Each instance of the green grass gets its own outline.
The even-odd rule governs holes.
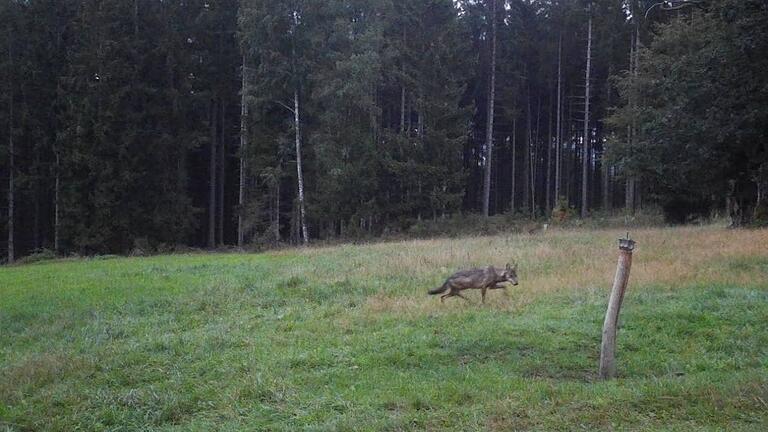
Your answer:
[[[618,379],[605,383],[596,377],[602,321],[615,263],[617,231],[551,231],[543,235],[496,236],[319,248],[262,254],[189,255],[60,261],[0,269],[0,430],[161,430],[166,431],[259,430],[457,430],[768,430],[768,231],[730,231],[705,227],[678,229],[647,229],[633,234],[639,243],[618,337]],[[521,285],[507,293],[492,291],[487,305],[450,299],[444,304],[424,293],[457,268],[488,263],[501,264],[513,257],[521,268]]]

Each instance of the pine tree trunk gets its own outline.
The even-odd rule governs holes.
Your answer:
[[[209,168],[209,197],[208,214],[209,218],[208,223],[208,239],[207,243],[209,248],[214,248],[216,245],[216,205],[217,201],[216,197],[217,193],[216,175],[217,157],[217,113],[216,100],[212,98],[210,108],[210,120],[209,124],[210,130],[210,141]]]
[[[406,94],[406,107],[405,112],[407,113],[406,118],[406,137],[410,137],[412,129],[413,131],[412,124],[412,115],[411,115],[413,108],[412,95]]]
[[[417,102],[417,136],[420,142],[423,144],[424,132],[424,126],[425,122],[424,117],[423,100],[420,96]]]
[[[133,22],[134,26],[134,36],[138,38],[139,30],[139,21],[138,17],[139,13],[139,0],[134,0]]]
[[[602,169],[603,182],[602,189],[602,207],[604,211],[610,211],[611,209],[611,177],[611,171],[610,167],[605,159],[605,156],[603,156]]]
[[[496,0],[492,0],[492,10],[491,23],[492,25],[491,48],[490,84],[489,93],[486,134],[486,154],[484,180],[483,201],[483,216],[489,217],[489,211],[493,146],[493,127],[494,113],[495,91],[496,47]]]
[[[606,155],[607,149],[607,144],[603,143],[602,168],[602,209],[607,212],[611,212],[611,169],[608,163]],[[611,97],[612,93],[610,84],[606,85],[607,90],[606,106],[611,107]],[[609,70],[608,75],[613,76],[613,65],[609,63]]]
[[[532,131],[529,131],[527,147],[529,156],[527,160],[529,177],[528,182],[530,190],[530,214],[533,219],[535,216],[535,210],[536,204],[535,189],[536,185],[535,178],[535,160],[536,154]],[[530,130],[530,116],[529,118],[529,128]]]
[[[244,223],[245,201],[245,187],[247,150],[248,144],[248,131],[247,127],[248,117],[248,106],[247,101],[248,87],[246,61],[246,56],[243,54],[242,66],[241,103],[240,128],[240,157],[239,176],[238,199],[238,220],[237,241],[238,247],[244,247]]]
[[[570,139],[572,149],[571,156],[572,156],[570,172],[571,176],[569,185],[570,193],[569,201],[572,206],[576,207],[580,205],[580,197],[579,193],[581,168],[580,164],[583,147],[579,143],[579,137],[581,137],[582,131],[576,132],[573,124],[571,124]],[[573,116],[573,105],[571,109]]]
[[[555,157],[556,161],[555,176],[555,190],[554,197],[555,201],[560,200],[562,180],[562,129],[561,125],[562,105],[561,97],[562,93],[562,33],[559,38],[558,49],[558,75],[557,98],[557,110],[556,153]]]
[[[535,199],[533,192],[535,186],[533,180],[533,163],[532,165],[533,153],[532,144],[533,138],[532,117],[530,95],[530,85],[528,88],[527,113],[527,123],[526,142],[525,146],[526,150],[526,156],[524,161],[526,169],[526,177],[525,181],[526,189],[526,197],[524,206],[532,213],[533,211],[533,203]]]
[[[635,187],[635,180],[633,177],[629,177],[626,182],[625,191],[625,207],[626,211],[630,214],[634,214],[634,203],[635,199],[634,195]]]
[[[54,141],[55,165],[54,200],[54,231],[53,235],[54,239],[54,252],[58,255],[60,252],[60,215],[59,211],[60,201],[60,180],[61,170],[59,145],[57,143],[58,139]],[[57,50],[61,50],[62,34],[63,32],[62,27],[64,26],[57,25],[56,34],[56,46]],[[61,88],[61,84],[57,82],[57,93]]]
[[[635,17],[635,32],[634,39],[630,45],[630,75],[633,82],[636,81],[638,65],[639,35],[639,20]],[[634,214],[635,210],[635,202],[636,180],[634,176],[629,176],[626,183],[625,198],[625,209],[630,214]],[[632,152],[636,132],[634,116],[630,126],[628,126],[628,138],[630,150]],[[634,89],[629,92],[629,101],[630,108],[634,109],[635,103],[633,96]]]
[[[41,181],[40,167],[41,163],[39,146],[35,146],[34,177],[34,184],[33,191],[34,189],[33,220],[33,249],[38,250],[40,247],[40,194],[41,189],[40,185]]]
[[[217,226],[218,230],[217,234],[218,244],[223,246],[225,242],[224,239],[224,232],[225,188],[226,176],[227,154],[226,119],[226,104],[222,101],[221,108],[221,120],[220,143],[219,170],[220,175],[218,181],[218,222]]]
[[[548,119],[548,137],[547,144],[546,167],[546,181],[545,185],[546,189],[545,194],[545,208],[546,214],[550,214],[553,206],[552,199],[552,167],[553,163],[552,158],[552,117],[553,103],[551,91],[549,101],[550,103]]]
[[[567,150],[563,161],[564,177],[565,201],[570,208],[574,201],[573,181],[576,155],[576,148],[574,144],[573,135],[572,119],[573,113],[573,102],[571,101],[567,106],[565,118],[568,119],[567,124],[564,125],[564,134],[563,138],[567,145]],[[563,107],[565,112],[566,109],[565,104]]]
[[[634,57],[635,58],[634,65],[633,79],[636,83],[639,75],[639,66],[640,56],[639,58],[640,40],[639,31],[640,26],[639,24],[639,19],[636,25]],[[641,208],[641,203],[637,177],[633,177],[632,186],[632,211],[633,215],[637,208]],[[632,137],[635,142],[638,138],[638,129],[636,120],[636,116],[633,116],[633,126]],[[636,100],[634,102],[636,106],[639,101]]]
[[[516,210],[516,145],[516,123],[517,117],[513,118],[512,141],[512,150],[511,185],[511,206],[510,211],[514,214]]]
[[[539,159],[539,137],[540,125],[541,103],[541,98],[540,94],[537,94],[537,113],[535,133],[531,142],[530,165],[531,163],[531,218],[535,219],[537,211],[536,190],[538,185],[539,175],[538,177]]]
[[[589,117],[590,87],[591,56],[592,34],[592,20],[591,11],[589,11],[588,26],[588,35],[587,56],[586,67],[585,90],[585,102],[584,123],[583,142],[582,165],[582,182],[581,217],[586,218],[588,214],[588,183],[589,157],[589,144],[590,140]]]
[[[531,179],[532,185],[531,194],[532,198],[531,209],[531,218],[536,218],[537,208],[538,205],[536,199],[539,186],[541,183],[541,167],[543,162],[539,153],[541,150],[541,95],[537,89],[536,94],[536,133],[533,138],[531,158]]]
[[[504,206],[503,201],[500,197],[502,190],[503,176],[502,165],[502,161],[500,157],[496,157],[495,160],[495,164],[493,176],[494,176],[492,187],[494,191],[494,199],[493,214],[499,214],[504,212]]]
[[[280,179],[278,178],[275,182],[275,202],[274,213],[273,220],[274,218],[273,233],[275,243],[279,243],[281,241],[280,228],[280,195],[281,191],[280,184]]]
[[[377,112],[377,108],[381,105],[379,101],[378,89],[373,85],[372,86],[371,91],[373,103],[370,108],[370,117],[372,137],[372,143],[374,148],[376,148],[379,141],[379,125],[381,121]]]
[[[401,86],[400,117],[400,133],[403,134],[405,133],[406,121],[406,96],[407,98],[406,88],[404,83],[402,83]],[[403,42],[403,50],[405,50],[407,39],[406,29],[404,26],[402,38]],[[403,67],[401,65],[401,74],[403,75],[400,79],[404,80],[404,74],[405,75]]]
[[[299,215],[302,238],[304,244],[308,244],[309,240],[306,219],[304,189],[301,153],[300,117],[299,94],[297,87],[294,91],[294,117],[295,133],[296,155],[298,191],[299,209]]]
[[[60,253],[60,181],[60,174],[61,170],[60,163],[60,150],[57,149],[55,155],[55,180],[54,203],[54,250],[57,254]]]
[[[15,179],[15,153],[13,123],[14,110],[13,89],[13,80],[12,76],[14,69],[12,51],[12,39],[9,38],[8,47],[8,57],[11,77],[8,81],[9,127],[8,133],[9,135],[9,169],[8,192],[8,216],[7,259],[9,264],[13,263],[15,259],[14,238],[14,223],[15,187],[14,183]]]
[[[530,200],[530,162],[529,164],[530,154],[531,128],[530,95],[530,89],[528,89],[526,111],[526,125],[522,159],[523,165],[523,185],[522,189],[523,193],[521,208],[525,211],[529,210]]]
[[[405,117],[406,103],[406,90],[404,84],[401,88],[400,117],[400,133],[403,134],[405,133],[405,121],[406,115]]]

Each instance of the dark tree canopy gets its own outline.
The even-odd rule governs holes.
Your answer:
[[[765,195],[768,160],[768,69],[768,5],[759,0],[717,2],[704,11],[694,10],[691,14],[654,27],[650,44],[639,52],[639,69],[637,78],[626,76],[618,81],[618,87],[625,100],[634,97],[637,101],[619,108],[608,120],[617,131],[634,122],[638,125],[637,139],[630,143],[618,140],[612,151],[612,158],[645,181],[656,199],[672,211],[670,216],[679,220],[687,209],[700,210],[719,205],[726,197],[732,198],[739,221],[750,218],[755,210],[758,194]]]
[[[483,209],[485,178],[489,175],[488,214],[517,213],[522,217],[547,217],[555,207],[584,207],[584,212],[633,210],[639,202],[661,205],[675,222],[725,206],[738,223],[764,214],[768,174],[768,74],[768,6],[761,0],[722,0],[667,10],[639,0],[548,1],[510,0],[494,0],[224,0],[220,1],[10,0],[0,3],[0,192],[1,250],[20,256],[45,248],[64,254],[123,253],[138,249],[195,246],[297,242],[302,239],[297,175],[302,172],[309,239],[379,235],[407,230],[424,219],[438,220]],[[584,116],[589,17],[592,23],[588,116]]]

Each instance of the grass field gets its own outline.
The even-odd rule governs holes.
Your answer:
[[[161,430],[165,431],[254,430],[371,430],[579,430],[768,431],[768,230],[727,230],[716,227],[642,229],[631,234],[638,243],[618,337],[618,380],[603,382],[596,378],[602,320],[616,263],[618,231],[552,230],[544,234],[444,239],[290,250],[261,254],[211,254],[60,261],[0,269],[0,430]],[[488,304],[480,305],[478,291],[469,292],[472,304],[453,297],[444,303],[425,293],[458,268],[491,264],[503,265],[510,259],[519,263],[520,286],[489,293]]]

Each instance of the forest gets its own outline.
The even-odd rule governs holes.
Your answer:
[[[473,0],[2,0],[0,7],[0,227],[4,228],[0,245],[7,263],[41,249],[66,254],[126,253],[142,245],[208,247],[261,245],[406,232],[414,223],[469,214],[545,219],[558,210],[578,217],[634,211],[649,205],[662,209],[670,224],[718,213],[729,216],[734,226],[768,221],[768,3],[761,0]]]

